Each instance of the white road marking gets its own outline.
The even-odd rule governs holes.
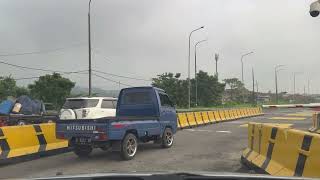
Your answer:
[[[215,132],[227,133],[231,133],[231,131],[217,131]]]
[[[212,132],[214,131],[208,130],[194,129],[186,129],[186,130],[194,132],[194,131],[203,132]]]
[[[196,129],[185,129],[186,131],[197,132],[210,132],[225,133],[233,133],[230,131],[223,131],[225,130],[217,131],[208,130]]]

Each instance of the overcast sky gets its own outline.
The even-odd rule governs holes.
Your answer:
[[[205,29],[192,34],[192,46],[199,40],[206,39],[209,41],[198,46],[198,64],[199,70],[203,70],[213,74],[215,70],[214,53],[220,53],[218,68],[220,79],[235,77],[241,78],[241,65],[240,58],[242,54],[252,51],[255,53],[244,59],[245,87],[252,88],[251,68],[253,67],[259,84],[259,91],[274,91],[274,66],[278,64],[285,64],[284,70],[279,73],[279,90],[293,92],[293,72],[303,72],[296,77],[297,91],[301,93],[310,78],[310,93],[320,93],[320,84],[317,78],[320,76],[320,52],[319,47],[320,33],[320,17],[312,18],[308,13],[311,0],[92,0],[91,19],[93,56],[92,61],[94,69],[110,73],[138,78],[149,79],[164,72],[181,72],[183,77],[187,77],[188,37],[190,31],[203,25]],[[64,48],[57,51],[40,54],[0,57],[1,61],[26,66],[64,71],[76,71],[88,69],[87,30],[87,22],[88,0],[0,0],[0,54],[19,53],[50,50],[60,48]],[[1,75],[11,75],[15,78],[32,77],[45,74],[45,72],[29,70],[24,70],[0,64]],[[118,84],[93,76],[93,86],[108,89],[118,89]],[[78,74],[64,75],[70,78],[80,86],[86,87],[88,82],[87,75]],[[149,82],[118,78],[100,74],[105,77],[123,83],[133,85],[145,85]],[[17,84],[26,85],[34,80],[20,80]],[[193,60],[194,52],[192,48],[192,73],[194,65]]]

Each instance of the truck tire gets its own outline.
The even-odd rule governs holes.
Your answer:
[[[130,133],[128,133],[124,138],[121,143],[121,152],[120,152],[122,159],[127,160],[129,160],[133,159],[137,151],[138,147],[138,142],[137,138],[134,134]]]
[[[92,147],[90,146],[86,146],[82,145],[84,146],[78,146],[74,147],[74,152],[77,156],[81,158],[88,157],[91,152],[92,152]]]
[[[172,131],[171,128],[166,128],[163,134],[162,139],[162,147],[165,148],[170,148],[173,144],[174,140],[174,136]]]

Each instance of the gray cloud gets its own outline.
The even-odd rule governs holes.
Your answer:
[[[303,92],[303,87],[310,77],[312,93],[318,93],[320,88],[317,83],[318,69],[320,63],[317,59],[320,53],[318,46],[320,23],[320,18],[311,18],[308,13],[310,1],[292,0],[240,0],[175,0],[152,0],[93,0],[92,7],[92,39],[94,51],[93,60],[93,66],[97,69],[107,72],[135,77],[150,78],[167,71],[181,72],[183,77],[187,77],[187,60],[188,34],[192,29],[205,25],[205,30],[194,33],[193,42],[203,39],[208,38],[208,42],[199,46],[198,53],[199,68],[213,74],[215,67],[213,55],[216,51],[220,54],[219,71],[221,78],[240,77],[240,58],[242,54],[253,50],[255,53],[245,58],[245,81],[247,87],[251,87],[251,68],[254,67],[256,78],[259,82],[259,89],[265,91],[274,91],[274,74],[273,69],[276,64],[286,64],[285,70],[279,74],[280,90],[293,91],[292,73],[296,71],[305,72],[297,77],[298,92]],[[59,47],[67,47],[62,51],[38,55],[30,55],[0,58],[12,63],[40,68],[47,68],[68,71],[82,70],[88,68],[87,41],[87,0],[1,0],[0,5],[0,17],[1,21],[0,36],[0,54],[53,49]],[[2,65],[0,67],[1,75],[7,75],[11,74],[15,77],[28,77],[41,75],[43,72],[21,70]],[[94,86],[109,89],[116,89],[119,85],[94,77]],[[65,75],[83,87],[87,85],[87,75]],[[147,82],[108,77],[127,84],[140,85],[145,85]],[[25,85],[33,80],[25,80],[18,83]],[[83,45],[71,46],[76,43],[82,43]]]

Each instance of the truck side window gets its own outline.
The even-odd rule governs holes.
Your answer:
[[[113,104],[113,101],[111,100],[103,100],[101,105],[101,109],[102,108],[114,109],[115,108]]]
[[[161,103],[161,106],[173,107],[173,104],[170,100],[168,96],[168,95],[160,93],[159,94],[160,99]]]

